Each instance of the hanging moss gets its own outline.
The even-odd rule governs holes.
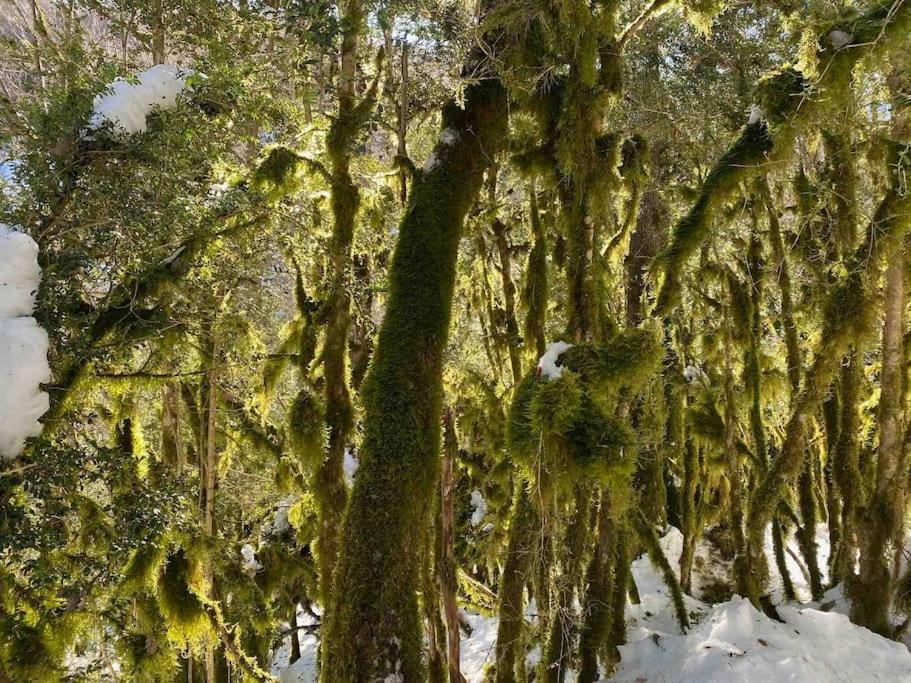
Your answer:
[[[62,679],[64,674],[54,654],[54,649],[50,646],[52,636],[43,629],[18,622],[11,630],[5,632],[7,642],[1,646],[4,657],[4,668],[15,683],[56,683]]]
[[[886,48],[895,37],[906,35],[911,25],[911,10],[905,2],[896,6],[892,0],[887,0],[858,17],[850,10],[844,19],[848,34],[852,36],[851,49],[831,50],[829,34],[838,24],[825,28],[818,41],[819,77],[810,91],[806,76],[792,67],[787,67],[771,74],[760,82],[755,96],[762,109],[763,119],[747,124],[738,139],[718,161],[704,182],[700,195],[691,209],[677,224],[670,243],[659,260],[664,276],[655,311],[664,316],[679,302],[681,277],[687,260],[705,240],[712,226],[713,213],[729,198],[739,182],[748,178],[773,157],[782,159],[789,151],[794,137],[802,126],[811,125],[823,104],[840,101],[841,94],[849,83],[855,65],[869,51]]]
[[[530,402],[531,426],[539,434],[558,437],[567,433],[580,416],[583,397],[583,391],[576,373],[565,370],[561,376],[550,381],[540,380],[535,383],[535,391]]]
[[[633,471],[635,465],[636,447],[635,434],[626,421],[607,414],[590,398],[584,396],[581,412],[566,435],[566,448],[575,466],[581,469],[584,475],[604,484],[626,481]]]
[[[117,651],[121,664],[121,669],[125,675],[129,676],[129,680],[139,683],[162,683],[173,681],[178,670],[177,651],[165,641],[159,641],[157,637],[141,633],[128,633],[117,640]]]
[[[131,595],[146,589],[153,588],[158,571],[167,551],[167,544],[157,537],[150,542],[144,543],[134,551],[124,568],[120,584],[120,590],[126,595]]]
[[[110,520],[98,504],[88,497],[80,497],[77,509],[79,521],[79,543],[84,549],[102,552],[109,547],[114,534],[113,528]]]
[[[321,464],[325,456],[326,440],[326,428],[323,419],[323,411],[322,402],[316,394],[305,387],[300,390],[290,406],[288,419],[289,433],[295,454],[306,469],[313,471]]]
[[[649,327],[626,329],[614,335],[601,345],[579,344],[567,350],[563,356],[564,366],[578,373],[585,384],[596,395],[608,395],[622,387],[635,391],[647,382],[659,368],[663,355],[663,348],[658,335]]]
[[[169,638],[181,646],[195,646],[211,638],[210,619],[198,594],[193,586],[195,571],[183,548],[170,555],[158,580],[158,594],[162,613],[166,619]]]
[[[681,288],[680,278],[686,261],[704,241],[712,226],[713,215],[734,193],[740,182],[748,178],[751,173],[768,161],[773,142],[766,124],[761,120],[746,126],[737,141],[717,162],[703,184],[699,197],[691,209],[676,225],[668,245],[657,259],[664,272],[664,279],[658,294],[657,313],[664,315],[678,302]]]
[[[294,183],[295,177],[300,161],[298,154],[285,146],[278,145],[270,149],[265,158],[256,168],[252,177],[252,184],[254,188],[267,190],[271,193],[283,194],[288,192]]]

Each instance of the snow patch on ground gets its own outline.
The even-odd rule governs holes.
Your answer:
[[[50,382],[51,374],[47,359],[48,339],[46,331],[31,317],[41,276],[40,268],[37,261],[38,246],[29,236],[0,224],[0,458],[14,458],[21,453],[26,438],[39,436],[42,426],[38,420],[49,408],[49,395],[40,390],[40,384]]]
[[[845,615],[848,606],[839,586],[827,592],[819,608],[800,605],[779,605],[778,611],[784,623],[771,620],[739,596],[713,606],[689,596],[683,597],[693,625],[687,634],[680,633],[669,592],[659,571],[644,554],[632,563],[632,572],[641,598],[640,604],[627,606],[628,644],[620,648],[622,660],[616,675],[607,680],[628,683],[760,683],[783,681],[867,682],[911,680],[911,655],[905,645],[885,639],[851,623]],[[461,634],[460,669],[468,683],[484,683],[488,668],[494,664],[498,619],[462,610],[462,616],[471,628],[471,635]],[[287,668],[287,642],[276,656],[272,672],[284,683],[315,683],[318,638],[301,635],[302,660]],[[693,576],[694,592],[722,577],[729,578],[729,565],[719,568],[717,550],[705,540],[697,548]],[[659,541],[670,563],[676,572],[683,544],[683,534],[672,526]],[[829,550],[826,524],[816,527],[820,567],[825,568]],[[789,555],[788,562],[798,595],[810,596],[798,563]],[[766,545],[773,585],[779,584],[769,533]],[[527,670],[531,672],[540,658],[540,646],[526,653]],[[537,611],[532,602],[525,609],[526,618],[533,624]],[[793,538],[788,545],[797,553]],[[571,671],[566,681],[576,680]],[[780,598],[780,588],[772,596]]]
[[[145,132],[147,118],[155,108],[164,109],[173,108],[186,87],[186,78],[191,73],[173,65],[158,64],[136,76],[135,82],[119,79],[108,85],[105,92],[96,96],[93,103],[93,112],[87,127],[94,132],[106,125],[110,125],[115,135],[121,137],[137,133]]]
[[[911,676],[911,653],[903,646],[852,624],[844,615],[786,606],[777,608],[785,623],[773,621],[755,609],[748,600],[735,596],[732,600],[715,606],[696,628],[687,635],[667,634],[656,631],[621,648],[621,665],[613,681],[660,681],[664,683],[729,683],[771,681],[846,681],[909,680]]]

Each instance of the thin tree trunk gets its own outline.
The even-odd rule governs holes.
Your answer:
[[[162,0],[153,0],[152,5],[152,11],[153,19],[151,28],[152,46],[152,59],[154,64],[163,64],[167,61],[165,42],[165,35],[164,12]]]
[[[170,381],[164,384],[161,393],[162,408],[161,429],[161,450],[162,460],[167,464],[179,470],[183,468],[185,455],[180,436],[180,397],[178,384],[174,381]]]
[[[890,614],[894,582],[891,563],[897,546],[902,542],[901,533],[905,511],[907,476],[903,445],[904,389],[904,310],[906,305],[904,280],[905,254],[900,248],[892,255],[886,275],[882,352],[881,388],[879,408],[879,441],[877,452],[875,483],[864,517],[866,522],[861,539],[860,570],[852,604],[852,620],[886,636],[891,636]]]
[[[504,298],[507,344],[514,386],[519,384],[522,376],[518,323],[516,317],[516,303],[515,298],[516,288],[512,276],[512,266],[511,249],[508,237],[509,231],[506,225],[499,219],[495,219],[492,224],[499,260]]]
[[[496,644],[496,683],[511,683],[525,680],[524,623],[524,590],[536,545],[535,530],[536,516],[524,484],[520,482],[516,487],[514,508],[511,521],[509,542],[499,588],[499,619]]]
[[[439,571],[439,586],[445,618],[446,630],[448,680],[452,683],[463,683],[463,678],[460,671],[460,650],[459,617],[457,603],[457,571],[454,554],[454,486],[453,465],[457,447],[453,413],[451,409],[447,409],[444,414],[444,445],[440,485],[441,501],[441,525]]]
[[[351,150],[354,138],[358,132],[356,108],[357,48],[365,19],[360,0],[346,0],[342,7],[342,32],[337,115],[331,124],[326,143],[330,165],[333,226],[329,252],[329,261],[326,327],[322,355],[325,384],[325,417],[328,433],[326,455],[316,474],[315,496],[319,515],[318,549],[319,593],[324,610],[329,608],[332,579],[339,550],[339,532],[347,499],[347,488],[344,481],[344,453],[354,426],[354,412],[348,382],[347,354],[351,312],[352,245],[360,196],[350,172]]]

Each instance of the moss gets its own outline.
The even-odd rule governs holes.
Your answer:
[[[773,141],[766,123],[759,121],[746,126],[738,139],[718,161],[704,182],[698,198],[691,209],[676,225],[668,245],[659,257],[658,262],[665,273],[658,296],[657,313],[664,315],[680,300],[680,278],[687,260],[705,240],[712,227],[713,214],[730,198],[741,182],[766,163],[773,147]]]
[[[152,683],[173,681],[177,671],[177,651],[166,642],[159,641],[156,637],[142,633],[128,633],[117,640],[117,649],[123,672],[128,676],[130,680],[139,683]]]
[[[307,470],[314,471],[322,462],[325,456],[326,440],[326,428],[323,419],[323,411],[322,402],[316,394],[307,388],[301,388],[290,407],[288,419],[289,433],[296,457]]]
[[[158,580],[158,594],[162,613],[167,623],[168,637],[180,646],[197,646],[211,638],[210,620],[203,603],[196,590],[192,585],[198,581],[193,579],[196,572],[183,549],[179,549],[170,555]]]
[[[534,243],[529,255],[524,284],[522,290],[521,300],[526,310],[524,325],[524,332],[527,339],[534,341],[536,355],[540,358],[545,352],[545,327],[548,296],[547,247],[546,237],[542,224],[537,202],[537,193],[533,184],[529,193],[529,212]]]
[[[552,380],[540,380],[535,383],[535,392],[530,402],[531,426],[538,433],[545,436],[561,436],[566,434],[580,416],[582,404],[582,388],[576,374],[570,371],[564,371],[561,376]]]
[[[441,140],[434,151],[437,162],[414,181],[389,273],[389,296],[371,367],[361,389],[365,414],[360,466],[345,518],[324,644],[324,673],[339,682],[380,679],[397,671],[407,680],[423,680],[422,637],[417,597],[418,573],[414,554],[407,549],[413,541],[413,530],[425,524],[438,467],[442,405],[442,362],[450,320],[457,251],[463,221],[480,189],[488,162],[502,147],[506,131],[506,96],[498,80],[483,78],[466,89],[464,110],[453,103],[444,108],[442,126],[456,133],[453,145]]]
[[[144,543],[134,551],[123,570],[119,588],[126,595],[131,595],[153,587],[160,566],[165,557],[167,545],[160,539],[153,539],[151,542]]]
[[[563,356],[564,365],[579,374],[585,384],[593,393],[603,396],[609,395],[622,387],[632,390],[637,390],[651,378],[660,366],[663,350],[659,335],[651,328],[646,327],[635,329],[626,329],[614,335],[601,345],[582,344],[576,345],[566,351]]]
[[[508,683],[524,679],[525,664],[523,631],[525,626],[523,595],[537,540],[535,530],[537,519],[524,483],[519,483],[516,487],[514,508],[511,516],[509,540],[506,552],[506,557],[498,593],[499,603],[496,648],[496,683]]]
[[[10,632],[5,633],[6,641],[2,646],[4,657],[4,668],[14,683],[55,683],[63,677],[63,671],[49,643],[49,634],[42,628],[20,623],[14,626]]]
[[[636,453],[636,441],[634,433],[625,420],[606,414],[591,398],[584,397],[581,412],[566,435],[566,449],[574,464],[584,475],[604,484],[627,481],[634,468]]]
[[[270,149],[253,173],[252,182],[254,188],[267,190],[271,193],[286,194],[295,183],[295,178],[300,161],[299,155],[294,151],[284,146],[279,145]]]
[[[767,123],[761,120],[746,126],[738,139],[718,161],[705,181],[699,196],[692,208],[676,225],[669,245],[660,260],[664,275],[656,307],[658,314],[665,315],[679,302],[681,278],[686,261],[705,240],[712,226],[713,213],[729,198],[739,182],[750,177],[772,157],[781,158],[787,154],[796,133],[804,126],[812,125],[822,103],[839,102],[856,64],[869,51],[886,48],[896,36],[905,35],[911,25],[911,9],[903,3],[896,7],[893,1],[887,0],[861,16],[849,17],[853,48],[834,52],[824,47],[819,51],[819,58],[824,63],[819,70],[820,76],[811,92],[807,87],[806,77],[794,68],[788,67],[773,73],[762,80],[757,91],[757,100],[762,106]],[[832,28],[827,26],[818,42],[825,43]]]

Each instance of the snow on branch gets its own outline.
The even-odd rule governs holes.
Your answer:
[[[38,246],[29,236],[0,224],[0,459],[13,459],[21,453],[26,438],[39,436],[42,426],[38,420],[49,409],[49,395],[40,390],[41,383],[49,382],[51,377],[47,359],[48,339],[46,331],[31,317],[41,276],[40,268],[37,261]]]
[[[119,79],[108,85],[105,91],[94,98],[93,112],[88,124],[90,130],[95,132],[109,125],[116,137],[123,137],[137,133],[146,132],[147,118],[156,108],[164,110],[174,108],[186,87],[186,78],[194,72],[172,65],[158,64],[136,76],[135,82]]]

